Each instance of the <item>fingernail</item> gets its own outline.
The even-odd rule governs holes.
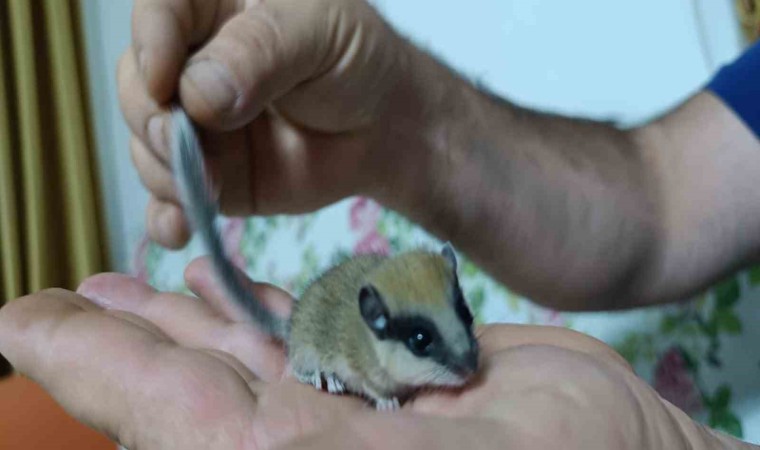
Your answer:
[[[186,70],[185,74],[186,80],[193,84],[198,93],[215,112],[225,112],[233,108],[239,95],[228,69],[218,62],[213,60],[206,59],[192,63]]]
[[[165,124],[164,116],[158,114],[149,119],[148,126],[148,136],[150,143],[152,149],[166,160],[168,156],[168,148]]]
[[[147,301],[155,291],[149,286],[134,277],[118,273],[106,273],[93,276],[85,280],[77,289],[77,293],[87,298],[96,304],[106,309],[128,309],[142,302]]]
[[[112,306],[112,301],[104,296],[101,295],[97,286],[90,286],[93,282],[86,280],[77,290],[78,294],[88,299],[94,303],[106,309],[110,309]]]
[[[92,301],[92,302],[105,309],[112,309],[114,305],[112,301],[105,297],[98,295],[90,294],[92,295],[82,295],[85,297]]]

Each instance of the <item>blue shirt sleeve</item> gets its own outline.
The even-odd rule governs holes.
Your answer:
[[[725,102],[745,123],[754,133],[756,137],[760,138],[760,42],[753,45],[734,61],[722,67],[707,85],[707,89],[711,91]]]

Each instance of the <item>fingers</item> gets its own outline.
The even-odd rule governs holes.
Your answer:
[[[225,21],[238,10],[238,2],[229,0],[136,0],[132,17],[132,33],[134,46],[141,76],[145,81],[150,96],[160,102],[164,102],[174,95],[176,84],[190,48],[209,36],[218,24]]]
[[[41,339],[34,341],[23,339],[23,335],[41,336],[51,333],[50,329],[52,318],[67,313],[71,310],[80,311],[94,311],[100,308],[84,299],[69,291],[55,289],[42,292],[26,300],[22,299],[12,301],[0,309],[0,352],[20,370],[28,366],[33,359],[35,353],[24,350],[28,347],[38,352],[47,344]]]
[[[170,98],[175,87],[177,76],[187,56],[189,43],[186,37],[187,24],[192,20],[190,2],[171,2],[184,6],[177,9],[170,8],[170,2],[161,1],[157,2],[137,1],[135,4],[132,23],[132,33],[135,47],[138,69],[150,95],[158,101],[165,101]],[[217,2],[206,2],[211,5]]]
[[[190,228],[185,215],[180,207],[175,204],[167,202],[163,202],[154,197],[151,197],[147,207],[147,234],[154,241],[170,249],[178,249],[186,245],[190,238]]]
[[[133,137],[130,144],[132,160],[144,186],[160,201],[178,203],[178,194],[173,176],[170,170],[154,154],[137,139]]]
[[[579,352],[602,358],[620,366],[628,370],[632,370],[628,362],[611,348],[602,342],[590,336],[568,329],[559,327],[509,324],[495,324],[481,327],[478,332],[478,336],[483,356],[487,357],[493,354],[523,346],[551,346]]]
[[[484,372],[480,387],[473,390],[459,404],[459,410],[466,410],[465,415],[511,423],[515,431],[541,436],[544,443],[535,442],[529,448],[596,448],[615,434],[613,424],[626,424],[625,428],[638,422],[643,410],[659,420],[666,420],[659,414],[658,407],[645,407],[639,402],[642,394],[651,399],[654,392],[632,373],[604,357],[555,345],[538,344],[515,347],[495,355]],[[594,433],[572,434],[568,430],[598,430],[603,437],[593,437]],[[631,444],[636,448],[650,448],[650,444]]]
[[[119,66],[119,88],[120,102],[123,113],[134,134],[130,144],[132,160],[143,183],[152,195],[147,207],[146,216],[146,226],[149,237],[154,241],[167,248],[176,249],[185,246],[191,236],[186,217],[177,202],[177,193],[170,167],[171,159],[167,134],[167,115],[147,93],[137,71],[134,56],[129,52],[122,57]]]
[[[120,274],[103,274],[89,278],[82,283],[78,292],[107,308],[131,313],[153,324],[173,340],[183,346],[227,353],[233,356],[258,377],[267,381],[280,379],[285,365],[285,356],[281,345],[272,341],[248,323],[237,324],[218,314],[208,303],[182,295],[158,293],[134,279]]]
[[[227,130],[238,128],[258,115],[266,105],[304,81],[319,75],[324,66],[333,63],[329,58],[338,51],[331,32],[337,25],[335,2],[286,0],[274,2],[257,2],[226,22],[214,37],[192,57],[180,80],[180,97],[185,108],[194,119],[208,127]]]
[[[568,329],[558,327],[510,324],[495,324],[481,327],[476,332],[481,349],[481,363],[479,373],[463,392],[440,391],[415,399],[412,407],[417,412],[456,417],[474,416],[485,417],[492,413],[497,414],[503,413],[508,406],[497,400],[506,392],[535,382],[539,383],[551,376],[558,378],[568,375],[571,368],[581,369],[601,366],[613,368],[616,373],[633,376],[633,371],[628,362],[602,342],[591,337]],[[556,384],[554,379],[546,385]],[[566,360],[558,364],[561,358]]]
[[[137,73],[133,56],[129,53],[122,57],[119,67],[119,92],[121,99],[120,103],[126,119],[135,135],[132,139],[130,147],[132,159],[143,183],[153,195],[149,202],[146,213],[147,232],[151,239],[167,248],[178,249],[185,245],[189,239],[190,231],[182,209],[176,203],[177,195],[170,169],[170,157],[166,134],[166,124],[165,115],[154,100],[149,97]]]
[[[50,290],[16,300],[0,310],[0,351],[7,356],[17,369],[37,381],[72,415],[111,436],[130,448],[208,448],[214,445],[208,442],[203,446],[205,433],[186,433],[202,426],[211,437],[223,436],[221,418],[233,415],[250,422],[255,402],[247,383],[252,377],[243,378],[232,368],[216,357],[178,347],[159,333],[113,314],[102,312],[99,307],[72,293],[59,290]]]
[[[153,98],[146,89],[145,82],[139,74],[134,49],[130,48],[120,59],[117,72],[119,101],[121,110],[133,134],[141,141],[147,144],[149,149],[156,155],[162,164],[168,167],[171,160],[168,142],[168,111]]]
[[[228,130],[237,128],[251,120],[268,104],[303,81],[318,76],[325,65],[334,63],[341,48],[332,40],[339,16],[333,2],[285,0],[276,2],[258,2],[243,9],[241,2],[192,0],[138,0],[135,5],[133,16],[133,41],[131,62],[125,60],[120,70],[120,83],[124,91],[150,99],[157,104],[165,104],[179,89],[181,101],[192,118],[209,127]],[[149,105],[137,106],[139,100],[122,99],[136,106],[133,110],[141,113],[129,122],[134,132],[141,137],[151,113]],[[214,35],[211,39],[185,64],[191,49]],[[139,81],[139,94],[126,86],[138,86],[135,80]]]
[[[97,405],[112,402],[114,391],[102,385],[103,380],[112,376],[126,364],[139,362],[142,366],[146,361],[146,344],[158,342],[159,338],[148,330],[100,313],[102,309],[79,296],[67,291],[52,289],[16,300],[0,310],[0,350],[18,370],[39,382],[66,406],[81,404],[78,408],[99,410],[94,417],[103,414],[104,421],[97,424],[99,428],[110,429],[110,424],[116,424],[124,411],[100,410]],[[105,362],[99,369],[103,370],[103,379],[92,374],[89,370]],[[136,341],[141,341],[139,350],[127,348]]]
[[[347,154],[348,163],[318,163],[331,157],[324,151],[312,161],[301,162],[305,144],[284,137],[271,145],[286,145],[280,151],[253,143],[257,138],[241,129],[272,103],[331,70],[351,48],[361,17],[350,2],[319,0],[305,3],[298,0],[280,0],[276,2],[242,2],[231,0],[138,0],[133,8],[133,44],[120,60],[118,78],[121,108],[135,138],[131,146],[133,159],[143,182],[153,195],[147,211],[147,233],[156,242],[173,250],[184,246],[189,238],[189,227],[176,198],[177,193],[170,176],[170,122],[167,109],[169,99],[178,98],[192,119],[206,127],[201,132],[207,156],[216,173],[221,195],[221,208],[225,213],[248,214],[254,211],[296,211],[311,210],[350,192],[359,176],[351,175],[329,183],[324,181],[322,167],[332,175],[337,168],[354,174],[359,152],[333,151],[336,155]],[[325,189],[293,198],[292,191],[312,192],[301,187],[314,179]],[[324,102],[318,94],[316,101],[310,101],[313,117],[323,117]],[[259,175],[272,167],[279,170],[251,181],[249,172],[254,171]],[[335,90],[323,90],[324,101],[335,95]],[[228,133],[214,133],[209,129],[235,131]],[[274,153],[278,155],[255,156],[252,147],[257,154]],[[355,48],[348,58],[357,58]],[[318,166],[312,171],[306,164]],[[273,177],[281,181],[268,183]]]
[[[250,322],[250,318],[242,307],[228,297],[224,287],[220,285],[217,278],[213,276],[214,270],[208,257],[202,257],[191,262],[185,272],[185,279],[189,288],[223,316],[232,321],[239,322]],[[238,274],[243,282],[266,307],[279,317],[285,318],[290,316],[293,299],[288,293],[274,286],[260,283],[253,283],[243,272],[238,270]]]

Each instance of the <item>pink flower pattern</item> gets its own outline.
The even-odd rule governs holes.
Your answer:
[[[549,310],[546,318],[544,322],[545,325],[562,327],[566,325],[563,317],[561,313],[555,310]]]
[[[378,254],[389,255],[390,247],[388,240],[384,237],[380,235],[377,231],[373,230],[363,238],[357,242],[354,248],[354,253],[358,255],[365,254]]]
[[[382,207],[377,203],[365,197],[359,197],[352,204],[350,210],[350,229],[359,235],[359,239],[354,246],[354,254],[382,254],[387,255],[390,251],[390,245],[388,240],[378,232],[377,227],[382,211]]]
[[[655,390],[665,399],[688,414],[694,414],[699,412],[703,408],[703,403],[701,394],[697,388],[693,376],[689,370],[685,359],[679,348],[673,347],[661,356],[655,368],[654,383]]]
[[[350,227],[352,231],[362,234],[364,234],[374,229],[380,217],[382,210],[381,206],[372,200],[365,197],[358,197],[353,203],[350,209]]]
[[[246,261],[241,251],[241,244],[245,231],[245,220],[241,218],[232,218],[227,221],[222,231],[222,238],[224,247],[227,254],[233,264],[242,270],[245,270],[246,266]]]

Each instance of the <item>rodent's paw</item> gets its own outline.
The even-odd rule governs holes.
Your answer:
[[[325,386],[329,393],[334,394],[341,394],[346,392],[346,385],[334,374],[323,374],[317,371],[318,372],[304,373],[296,373],[295,375],[297,380],[302,383],[311,385],[320,390],[324,390]]]
[[[317,390],[323,390],[322,378],[321,373],[317,372],[302,372],[294,371],[294,376],[300,383],[307,384],[314,386]]]
[[[329,393],[338,394],[344,393],[346,390],[345,384],[340,380],[333,374],[326,376],[327,389]]]

